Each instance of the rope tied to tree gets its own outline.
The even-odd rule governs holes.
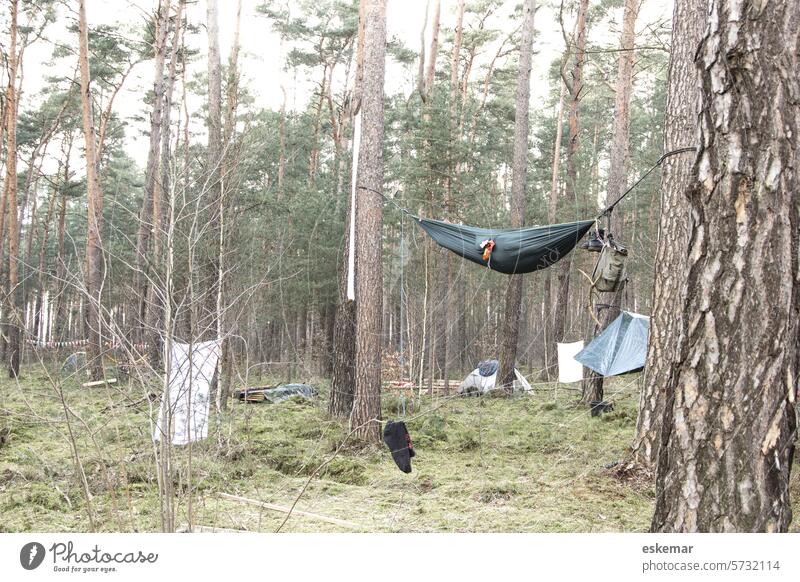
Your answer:
[[[598,219],[605,216],[611,217],[610,216],[614,208],[644,180],[657,168],[660,167],[664,160],[672,156],[691,151],[696,151],[695,146],[693,146],[676,149],[665,153],[637,180],[621,195],[597,216]]]

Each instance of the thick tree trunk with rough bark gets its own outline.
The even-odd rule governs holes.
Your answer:
[[[642,391],[640,395],[636,434],[632,449],[632,460],[644,467],[654,467],[657,459],[660,437],[660,429],[666,395],[664,391],[675,357],[675,328],[680,320],[681,290],[685,281],[685,265],[688,240],[688,201],[684,193],[691,180],[692,154],[687,153],[665,159],[663,165],[661,183],[661,208],[655,262],[659,267],[655,270],[647,361]],[[675,3],[674,9],[665,122],[665,152],[695,145],[697,133],[697,108],[699,93],[699,73],[694,64],[695,54],[706,25],[706,20],[697,16],[708,12],[708,0],[683,0]]]
[[[625,0],[616,86],[613,132],[610,156],[609,176],[604,200],[600,203],[602,207],[615,200],[623,193],[626,188],[629,160],[630,102],[633,85],[635,26],[642,0]],[[594,307],[596,316],[601,325],[595,325],[594,336],[598,335],[619,315],[622,292],[598,294]],[[604,377],[590,369],[583,386],[583,402],[603,401]],[[621,215],[622,211],[619,207],[611,221],[611,230],[618,239],[624,238],[619,230],[624,223]],[[600,309],[597,303],[609,305]]]
[[[701,85],[698,153],[688,191],[690,220],[686,288],[680,323],[667,340],[678,342],[676,358],[666,386],[667,397],[658,463],[653,531],[666,532],[726,531],[753,532],[787,531],[792,515],[789,494],[789,476],[794,455],[797,372],[800,367],[800,266],[798,262],[800,219],[797,138],[800,127],[800,115],[797,53],[800,48],[800,4],[793,0],[758,3],[735,0],[711,0],[709,23],[696,56]]]
[[[511,228],[522,228],[525,223],[525,194],[527,181],[530,85],[535,6],[535,0],[524,0],[522,11],[522,30],[515,102],[515,119],[511,206]],[[505,314],[500,355],[500,368],[498,380],[508,394],[513,390],[514,370],[516,362],[523,289],[523,275],[510,275],[505,296]]]
[[[330,416],[348,417],[352,410],[354,387],[355,342],[355,300],[348,300],[347,293],[348,263],[351,241],[349,226],[353,209],[349,203],[346,214],[344,240],[341,262],[339,268],[339,300],[335,315],[333,345],[333,366],[331,384],[331,394],[329,404],[329,412]],[[343,184],[344,163],[340,163],[339,184]],[[344,154],[337,146],[337,154],[343,162]],[[341,195],[343,189],[340,185],[337,189],[337,195]]]
[[[102,239],[101,235],[103,216],[103,195],[99,179],[99,162],[96,147],[96,137],[92,109],[92,102],[88,53],[88,30],[85,0],[79,0],[79,59],[83,130],[85,145],[88,213],[86,247],[86,319],[88,340],[87,353],[87,364],[91,380],[99,380],[103,377],[102,354],[101,306],[101,296],[103,277]]]
[[[352,412],[355,387],[355,326],[356,306],[355,299],[348,298],[348,270],[351,245],[355,244],[350,235],[351,214],[354,210],[349,193],[354,186],[352,179],[353,171],[350,172],[351,180],[345,180],[346,163],[344,153],[346,122],[352,119],[358,106],[356,102],[360,95],[360,86],[363,65],[365,14],[365,0],[361,0],[359,7],[359,25],[358,30],[355,85],[350,107],[344,117],[338,133],[339,140],[335,143],[339,166],[337,184],[337,197],[343,195],[345,183],[349,185],[345,216],[345,233],[343,241],[342,258],[339,267],[339,300],[334,318],[332,371],[331,380],[331,395],[329,403],[329,415],[347,418]],[[355,152],[355,127],[353,146]],[[357,160],[352,158],[351,163],[356,164]]]
[[[386,37],[386,0],[368,0],[365,10],[365,36],[363,74],[361,89],[362,137],[357,178],[356,233],[355,240],[356,262],[355,292],[356,302],[356,345],[355,390],[351,425],[357,437],[370,441],[380,441],[381,350],[382,324],[382,221],[383,201],[379,193],[383,187],[384,86]]]

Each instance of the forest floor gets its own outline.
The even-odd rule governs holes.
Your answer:
[[[593,419],[577,401],[577,392],[561,389],[556,396],[551,385],[534,385],[535,394],[501,398],[423,399],[418,410],[405,416],[417,452],[410,475],[399,472],[385,446],[346,447],[310,482],[296,509],[354,522],[360,531],[445,532],[564,532],[647,531],[653,507],[653,489],[646,478],[619,478],[607,465],[624,458],[635,428],[638,385],[635,375],[609,381],[605,399],[615,402],[615,411]],[[88,487],[98,531],[160,531],[160,512],[150,417],[153,409],[140,385],[84,389],[74,380],[61,380],[65,402],[71,411],[69,428],[64,421],[64,406],[43,369],[29,368],[19,382],[0,382],[0,426],[9,428],[0,449],[0,531],[90,531],[86,503],[69,436],[70,427]],[[209,440],[176,450],[177,526],[188,524],[188,466],[191,455],[192,524],[271,533],[283,522],[284,514],[222,498],[220,492],[290,506],[315,469],[330,457],[346,434],[344,424],[326,418],[327,386],[319,382],[320,396],[316,401],[291,400],[277,405],[233,403],[217,428],[213,419]],[[349,531],[339,526],[295,514],[284,527],[284,531]],[[800,472],[794,470],[792,485],[795,515],[800,517]],[[383,397],[385,418],[399,420],[396,397]],[[791,531],[800,531],[800,519],[796,519]]]

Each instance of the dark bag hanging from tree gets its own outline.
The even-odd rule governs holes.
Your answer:
[[[383,432],[383,440],[388,447],[395,462],[403,473],[410,473],[412,469],[410,460],[415,454],[410,436],[407,430],[405,423],[401,421],[397,422],[389,421],[386,425]]]

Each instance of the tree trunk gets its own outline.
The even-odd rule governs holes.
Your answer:
[[[170,0],[160,0],[156,22],[154,50],[154,63],[153,102],[150,119],[149,147],[145,173],[142,202],[137,233],[136,254],[135,296],[138,302],[134,324],[134,336],[138,344],[146,337],[151,337],[156,330],[147,328],[148,297],[156,296],[157,292],[149,292],[150,284],[147,279],[150,272],[148,256],[150,237],[154,229],[153,220],[153,197],[158,184],[162,121],[164,109],[164,73],[166,46],[169,26]]]
[[[635,27],[641,0],[625,0],[618,66],[618,72],[615,91],[615,106],[609,175],[605,196],[601,203],[603,208],[622,194],[626,187],[629,157],[630,104],[633,82]],[[618,291],[613,293],[600,294],[596,296],[600,302],[609,305],[600,311],[596,303],[593,308],[600,325],[596,325],[594,331],[595,337],[600,333],[619,315],[622,293]],[[583,401],[587,403],[603,401],[603,376],[591,370],[583,383]],[[618,235],[623,222],[619,208],[616,215],[611,219],[611,231]]]
[[[663,164],[661,183],[661,209],[658,228],[659,234],[656,249],[652,302],[647,362],[639,405],[636,433],[632,449],[632,460],[646,467],[654,467],[658,456],[660,426],[666,395],[663,391],[676,358],[675,345],[670,339],[676,336],[676,328],[680,322],[681,290],[685,282],[685,267],[688,244],[688,202],[685,193],[691,179],[691,157],[688,153],[666,159]],[[665,115],[665,151],[695,145],[697,129],[697,107],[699,87],[699,73],[694,64],[695,54],[706,26],[706,21],[696,16],[707,13],[708,0],[683,0],[675,3],[668,80],[668,92]]]
[[[161,269],[164,264],[161,240],[164,227],[164,199],[169,200],[172,195],[170,174],[172,170],[172,161],[170,139],[171,114],[181,32],[184,0],[179,0],[175,18],[175,25],[171,42],[169,70],[164,89],[161,118],[160,175],[152,193],[152,224],[153,250],[152,255],[154,263]],[[171,301],[170,295],[166,294],[162,297],[151,285],[147,303],[145,321],[148,334],[148,349],[151,366],[155,369],[160,369],[162,364],[163,350],[161,330],[163,330],[162,320],[165,307],[164,300]]]
[[[548,202],[548,224],[556,224],[557,206],[558,202],[562,136],[563,132],[563,109],[566,87],[563,82],[560,82],[560,91],[556,119],[556,131],[551,176],[551,187]],[[553,320],[548,313],[543,317],[544,337],[544,366],[543,375],[544,379],[549,380],[557,375],[557,371],[553,368],[557,366],[557,358],[556,343],[552,328]],[[554,269],[545,269],[544,300],[545,309],[550,309],[553,299],[558,293],[556,286],[557,279],[553,276]]]
[[[566,179],[563,197],[565,207],[575,204],[575,192],[577,177],[577,154],[579,143],[579,105],[582,94],[583,85],[582,78],[585,53],[586,31],[586,16],[588,9],[588,0],[580,0],[576,25],[575,52],[570,81],[564,80],[569,93],[568,136],[568,144],[566,160],[567,164]],[[560,262],[557,279],[558,287],[558,292],[555,298],[556,302],[553,311],[552,341],[557,342],[564,341],[567,328],[567,317],[569,305],[569,293],[571,262],[571,254],[567,254]]]
[[[22,321],[19,306],[18,273],[20,232],[18,227],[17,202],[17,158],[16,135],[17,109],[16,80],[18,67],[17,56],[17,34],[18,0],[11,0],[11,10],[9,64],[9,78],[6,96],[6,115],[7,147],[6,170],[7,204],[7,226],[9,237],[9,272],[6,305],[7,334],[9,339],[8,352],[8,367],[9,377],[16,379],[19,375]]]
[[[525,0],[523,7],[523,22],[516,92],[514,146],[512,174],[511,223],[512,228],[522,228],[525,223],[525,193],[527,180],[530,88],[530,80],[534,26],[535,0]],[[510,276],[506,291],[505,302],[505,313],[500,356],[500,371],[498,378],[500,384],[509,395],[513,389],[514,375],[519,335],[519,326],[523,289],[523,276],[519,274]]]
[[[67,293],[65,253],[65,227],[67,198],[62,190],[59,211],[57,238],[56,277],[54,282],[55,312],[54,331],[53,336],[56,341],[63,341],[65,337],[67,319],[64,315],[67,311],[66,291]],[[69,183],[69,166],[74,134],[70,133],[67,139],[67,145],[64,157],[64,177],[62,185],[64,191]]]
[[[220,340],[221,327],[220,308],[222,278],[221,256],[224,221],[223,212],[223,185],[221,181],[221,171],[223,151],[221,120],[221,66],[219,41],[217,0],[207,0],[208,78],[208,117],[207,168],[211,234],[207,263],[209,287],[205,300],[209,324],[205,331],[206,335]],[[216,377],[215,406],[218,418],[222,408],[221,368],[218,362]]]
[[[438,53],[440,24],[441,4],[440,0],[435,0],[434,16],[432,22],[430,50],[428,52],[428,62],[426,67],[424,85],[424,92],[426,99],[430,94],[433,82],[437,57]]]
[[[792,516],[789,494],[789,477],[794,454],[797,371],[800,364],[800,266],[798,262],[800,219],[796,195],[800,184],[796,170],[800,161],[796,146],[800,122],[798,67],[800,6],[797,2],[743,3],[732,0],[711,0],[709,24],[695,56],[701,84],[699,147],[688,190],[690,220],[685,293],[681,300],[682,316],[668,341],[677,343],[677,356],[665,387],[667,396],[656,480],[656,505],[651,530],[661,532],[782,532],[787,530]]]
[[[87,353],[87,364],[91,380],[99,380],[103,377],[101,314],[101,295],[103,276],[102,238],[101,233],[103,217],[103,195],[99,179],[99,163],[96,150],[95,133],[90,85],[91,81],[88,56],[88,28],[86,14],[85,0],[79,0],[79,56],[83,130],[84,136],[86,160],[88,214],[86,248],[86,305],[87,315],[86,319],[88,340]]]
[[[331,390],[329,405],[329,415],[347,418],[352,412],[355,387],[355,324],[356,308],[355,297],[350,297],[348,287],[348,271],[351,259],[355,256],[354,242],[350,226],[355,217],[354,203],[357,203],[357,197],[352,195],[358,161],[355,156],[357,135],[355,126],[353,132],[353,148],[354,156],[351,160],[351,180],[345,182],[346,160],[344,154],[345,137],[347,123],[352,120],[358,108],[363,64],[365,13],[365,0],[361,0],[359,6],[359,18],[355,81],[351,104],[342,119],[335,144],[335,153],[338,164],[337,188],[336,195],[337,199],[344,195],[344,183],[349,185],[345,216],[345,231],[343,241],[342,259],[339,266],[339,300],[335,311],[332,344],[333,348]]]
[[[339,299],[335,313],[333,341],[333,366],[331,384],[331,394],[329,402],[329,415],[345,418],[349,416],[352,410],[354,387],[355,344],[355,301],[348,298],[347,285],[350,250],[350,245],[354,243],[351,239],[349,226],[351,222],[352,204],[346,204],[345,225],[342,256],[339,268]],[[337,144],[336,153],[339,163],[339,175],[337,183],[337,197],[342,196],[345,170],[345,159],[342,145]]]
[[[450,388],[449,378],[450,340],[448,330],[450,326],[452,309],[450,307],[450,254],[445,248],[437,248],[436,271],[436,288],[440,291],[436,300],[434,345],[436,349],[436,367],[439,377],[445,380],[445,394]],[[458,178],[458,142],[459,138],[457,125],[459,98],[458,70],[464,27],[464,0],[459,0],[457,10],[455,36],[453,40],[453,54],[450,64],[450,100],[448,110],[448,130],[450,137],[449,151],[450,159],[450,170],[445,180],[445,207],[448,218],[453,210],[453,184]]]
[[[361,102],[362,120],[362,139],[359,159],[356,214],[356,277],[355,281],[356,311],[356,345],[355,390],[351,425],[357,437],[370,441],[380,441],[381,350],[382,274],[382,199],[379,193],[383,187],[384,83],[386,36],[386,0],[369,0],[366,7],[364,59]]]
[[[37,293],[34,312],[34,324],[32,330],[33,336],[37,339],[47,339],[45,338],[40,338],[38,331],[42,317],[43,300],[45,292],[45,265],[47,245],[50,231],[50,224],[53,217],[57,195],[57,189],[52,187],[48,203],[47,213],[42,228],[42,234],[39,241],[38,266],[37,275]]]

